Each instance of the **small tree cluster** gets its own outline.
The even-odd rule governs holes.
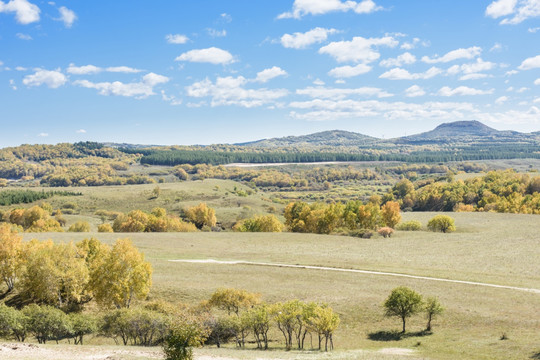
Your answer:
[[[63,232],[63,229],[57,219],[51,217],[52,209],[49,204],[43,202],[43,204],[34,206],[27,209],[14,209],[5,213],[4,214],[2,220],[9,223],[19,226],[27,232]]]
[[[433,317],[442,313],[444,309],[437,298],[431,296],[424,302],[422,295],[407,287],[402,286],[394,289],[384,303],[385,313],[386,316],[392,316],[401,318],[402,322],[402,333],[405,333],[406,329],[406,319],[423,311],[425,311],[428,320],[426,328],[426,331],[431,331],[431,324]]]
[[[256,216],[252,218],[243,220],[240,221],[233,226],[233,230],[241,232],[279,232],[283,231],[284,225],[273,215],[263,215],[259,216]]]
[[[187,232],[196,231],[196,227],[192,224],[186,223],[176,216],[168,215],[165,209],[161,208],[154,208],[149,214],[140,210],[134,210],[126,214],[121,214],[116,217],[111,228],[115,232]],[[102,226],[102,232],[108,232],[109,228]]]
[[[429,230],[436,232],[440,232],[447,233],[452,232],[456,230],[454,219],[449,216],[445,215],[437,215],[428,222],[427,226]]]
[[[212,227],[216,225],[217,220],[215,214],[215,210],[212,208],[207,206],[206,203],[200,203],[199,205],[185,209],[184,213],[187,219],[195,225],[198,229],[202,229],[204,225],[205,226]]]

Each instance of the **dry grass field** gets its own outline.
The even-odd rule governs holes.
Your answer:
[[[453,213],[458,231],[451,234],[425,232],[398,232],[391,238],[358,239],[349,237],[283,233],[279,234],[242,234],[227,232],[218,233],[102,234],[93,233],[25,234],[25,238],[52,238],[57,241],[78,240],[92,235],[110,243],[119,237],[130,237],[143,252],[154,267],[152,298],[163,298],[175,302],[195,303],[208,298],[218,287],[234,287],[260,293],[265,301],[279,301],[296,298],[308,301],[327,302],[339,312],[343,321],[335,337],[336,357],[342,352],[355,350],[380,351],[387,348],[411,349],[419,357],[437,359],[533,359],[540,351],[540,295],[521,291],[407,278],[317,270],[267,267],[250,265],[232,265],[170,262],[175,259],[202,259],[235,260],[325,266],[390,272],[540,289],[540,223],[537,216],[487,213]],[[393,288],[402,285],[408,286],[427,296],[438,296],[446,311],[435,323],[433,335],[411,336],[398,341],[387,338],[388,332],[400,329],[400,320],[383,317],[382,303]],[[407,329],[412,333],[423,330],[426,321],[422,315],[411,319]],[[419,219],[424,225],[434,213],[404,213],[404,220]],[[279,347],[280,338],[276,332],[273,347]],[[247,352],[227,350],[239,356]],[[505,333],[508,340],[499,340]]]

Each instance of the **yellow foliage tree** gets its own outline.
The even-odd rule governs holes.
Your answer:
[[[148,294],[150,290],[152,269],[150,263],[144,260],[144,256],[132,243],[129,239],[118,239],[115,244],[105,258],[102,265],[92,273],[92,279],[91,281],[96,301],[104,307],[128,308],[134,298],[145,298]]]
[[[209,305],[225,310],[229,315],[232,313],[239,315],[239,311],[243,308],[248,308],[256,305],[260,303],[260,294],[252,293],[245,290],[230,288],[228,289],[224,288],[220,288],[213,293],[209,301]]]
[[[215,210],[212,208],[207,206],[206,203],[200,203],[199,205],[186,209],[185,212],[186,217],[192,222],[193,222],[198,229],[200,229],[204,226],[212,227],[216,225],[217,220],[215,214]]]
[[[22,271],[23,259],[23,251],[22,238],[17,231],[13,229],[13,225],[2,223],[0,226],[0,275],[5,283],[9,291],[13,290],[16,281]]]
[[[401,221],[400,206],[398,202],[393,201],[389,201],[381,207],[382,218],[384,223],[387,227],[394,228]]]

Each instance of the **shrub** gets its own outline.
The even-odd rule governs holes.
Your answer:
[[[182,321],[177,321],[172,325],[170,330],[163,343],[163,348],[166,360],[189,360],[193,359],[193,355],[192,348],[195,347],[202,346],[208,335],[207,330],[196,322],[191,320],[180,320]]]
[[[110,224],[106,223],[104,224],[100,224],[98,227],[98,232],[105,233],[110,233],[114,232],[112,226]]]
[[[384,237],[384,238],[391,237],[391,236],[394,232],[394,230],[392,228],[388,227],[383,227],[378,230],[378,234]]]
[[[411,221],[404,222],[400,224],[397,226],[397,230],[406,231],[416,231],[421,230],[422,226],[420,222],[416,220],[409,220]]]
[[[253,218],[243,220],[237,223],[233,228],[233,230],[241,232],[279,232],[283,231],[284,225],[273,215],[268,215],[264,216],[257,216]]]
[[[51,306],[40,306],[33,304],[24,308],[23,312],[29,319],[29,327],[30,331],[36,338],[40,344],[44,344],[49,340],[54,340],[58,341],[65,338],[69,337],[72,330],[70,319],[64,312]]]
[[[70,232],[90,232],[90,225],[88,222],[84,221],[77,221],[77,222],[71,225],[68,230]]]
[[[431,219],[428,223],[427,226],[431,231],[447,233],[452,232],[456,230],[454,219],[449,216],[445,215],[437,215]]]

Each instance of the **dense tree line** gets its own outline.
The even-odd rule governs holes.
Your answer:
[[[79,196],[83,194],[67,191],[43,191],[21,190],[2,190],[0,193],[0,206],[6,206],[23,203],[31,203],[40,200],[47,199],[54,196]]]
[[[436,181],[433,179],[417,181],[414,183],[407,179],[403,179],[396,183],[384,199],[398,201],[403,209],[409,209],[417,211],[489,211],[515,213],[540,214],[540,177],[532,177],[526,174],[520,174],[510,170],[504,171],[491,171],[486,176],[465,180]]]

